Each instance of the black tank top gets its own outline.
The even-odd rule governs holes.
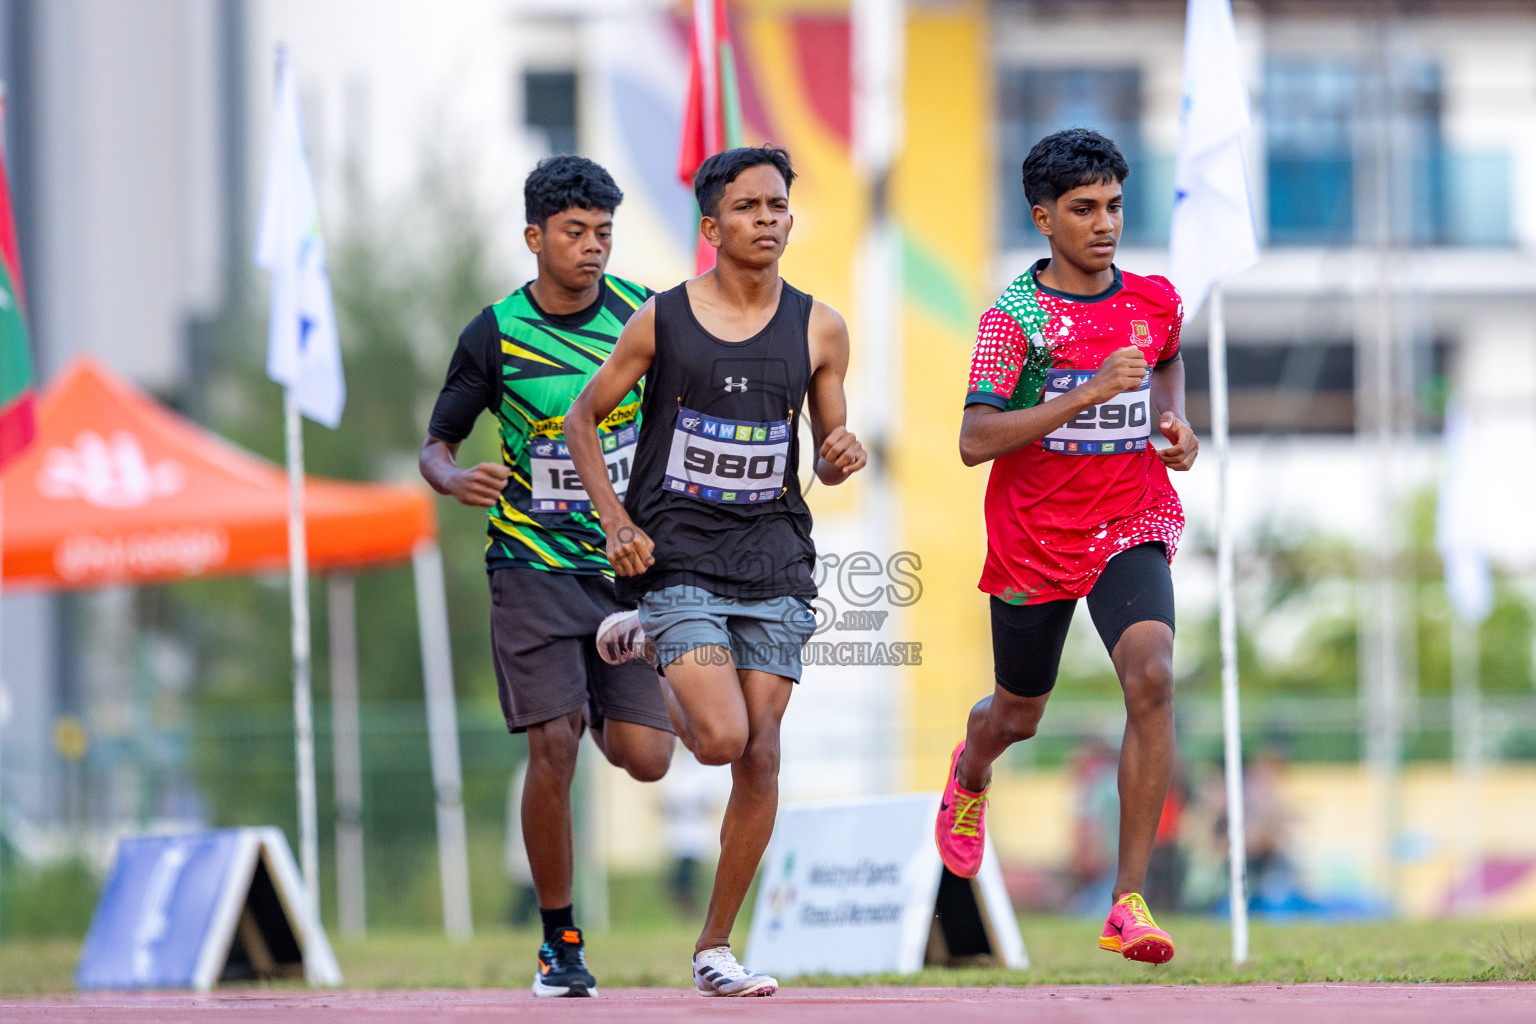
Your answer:
[[[745,599],[791,596],[814,599],[812,520],[800,489],[798,427],[811,375],[808,336],[812,297],[783,282],[777,311],[757,336],[733,344],[706,332],[694,315],[683,284],[655,296],[655,358],[645,381],[641,430],[624,507],[655,544],[655,564],[641,576],[616,578],[619,599],[632,600],[651,590],[682,584],[696,585],[717,596]]]

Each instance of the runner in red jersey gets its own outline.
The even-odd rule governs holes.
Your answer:
[[[968,465],[994,461],[986,497],[988,552],[980,587],[991,595],[995,689],[971,710],[966,737],[954,750],[936,824],[936,840],[947,868],[970,878],[981,868],[991,764],[1011,745],[1034,736],[1052,688],[1077,598],[1084,597],[1125,692],[1127,723],[1119,761],[1120,829],[1117,877],[1100,946],[1134,960],[1161,963],[1173,958],[1174,942],[1155,923],[1140,893],[1174,764],[1172,645],[1175,619],[1169,568],[1185,519],[1166,471],[1190,469],[1199,447],[1184,414],[1184,368],[1178,352],[1183,307],[1166,279],[1125,274],[1113,265],[1122,225],[1122,184],[1130,170],[1115,144],[1092,130],[1074,129],[1048,136],[1033,147],[1023,165],[1023,183],[1035,223],[1052,252],[1012,284],[980,321],[960,439],[961,456]],[[1171,444],[1159,451],[1150,441],[1153,422]]]
[[[1111,556],[1142,543],[1162,543],[1171,560],[1184,523],[1181,503],[1149,438],[1151,373],[1139,387],[1097,407],[1091,405],[1038,441],[995,458],[984,505],[990,544],[979,588],[1011,604],[1020,605],[1087,596]],[[1112,268],[1113,282],[1095,295],[1077,295],[1053,288],[1038,279],[1051,261],[1042,260],[1014,282],[981,318],[966,403],[1004,410],[1025,409],[1055,400],[1092,377],[1117,350],[1134,346],[1149,368],[1177,361],[1182,308],[1171,284],[1162,277],[1142,277]]]

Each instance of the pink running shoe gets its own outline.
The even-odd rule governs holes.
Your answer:
[[[1120,953],[1127,959],[1156,964],[1166,963],[1174,957],[1175,949],[1173,941],[1167,933],[1157,927],[1142,896],[1137,893],[1126,893],[1115,903],[1109,915],[1099,942],[1102,949]]]
[[[956,778],[956,765],[966,743],[962,740],[953,751],[948,778],[942,796],[935,827],[936,841],[943,863],[954,875],[973,879],[981,869],[985,845],[985,809],[990,785],[979,794],[960,788]]]

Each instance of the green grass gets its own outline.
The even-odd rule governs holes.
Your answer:
[[[0,926],[6,939],[15,937],[67,939],[83,936],[92,916],[101,884],[88,865],[79,861],[64,861],[39,867],[18,863],[1,851],[4,858],[3,873],[4,886],[0,890]]]
[[[1027,972],[990,968],[927,968],[916,975],[855,978],[812,977],[795,980],[800,985],[895,984],[957,986],[1037,984],[1391,982],[1536,980],[1536,929],[1500,923],[1436,922],[1402,924],[1280,925],[1254,924],[1251,961],[1237,969],[1228,962],[1229,934],[1223,923],[1206,919],[1169,919],[1164,922],[1180,945],[1176,960],[1158,968],[1124,961],[1096,948],[1097,923],[1080,918],[1026,917],[1020,925],[1034,965]],[[379,933],[361,941],[336,940],[336,949],[349,988],[522,987],[530,983],[538,937],[532,929],[483,928],[470,943],[455,945],[438,935],[412,932]],[[603,987],[688,985],[688,961],[695,929],[682,921],[659,921],[588,935],[589,962]],[[0,944],[0,994],[31,994],[69,991],[78,945],[74,940],[18,939]]]
[[[67,992],[73,989],[73,975],[80,948],[79,940],[52,938],[8,939],[0,945],[0,995],[31,995]]]

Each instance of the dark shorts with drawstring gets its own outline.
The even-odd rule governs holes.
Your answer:
[[[615,666],[605,663],[596,652],[595,633],[604,617],[623,608],[614,597],[612,582],[605,576],[549,572],[524,568],[505,568],[490,572],[492,648],[500,701],[509,730],[514,733],[585,708],[594,727],[609,718],[672,731],[655,669],[643,660]]]

